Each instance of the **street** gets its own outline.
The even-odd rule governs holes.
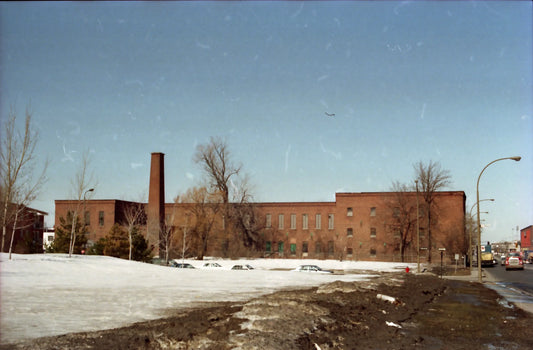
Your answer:
[[[533,264],[524,264],[524,270],[511,270],[507,271],[504,266],[502,266],[499,264],[491,268],[484,268],[485,276],[484,280],[487,286],[495,290],[509,302],[515,303],[518,306],[527,310],[533,313]]]

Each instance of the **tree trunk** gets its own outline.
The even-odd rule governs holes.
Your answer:
[[[132,258],[132,229],[131,226],[128,230],[129,247],[129,259],[131,262]]]
[[[15,234],[18,217],[18,207],[15,213],[15,218],[14,220],[12,232],[10,245],[9,250],[9,260],[11,260],[12,256],[12,247]]]
[[[432,251],[431,232],[431,225],[430,227],[431,219],[431,211],[428,206],[428,222],[427,226],[428,230],[428,263],[431,264],[432,260]]]
[[[8,209],[7,211],[8,205],[7,201],[5,202],[4,203],[4,210],[3,208],[4,213],[3,218],[2,235],[2,239],[1,248],[0,252],[4,252],[5,236],[7,232],[7,215]]]
[[[77,221],[77,210],[73,215],[72,225],[71,232],[69,250],[69,256],[70,258],[74,250],[76,236],[75,232]]]

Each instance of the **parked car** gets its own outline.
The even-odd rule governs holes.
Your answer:
[[[183,263],[173,262],[171,266],[173,267],[180,268],[184,268],[193,269],[196,268],[192,265],[188,263]]]
[[[509,253],[506,259],[506,270],[515,269],[519,269],[524,270],[524,264],[523,259],[520,253],[514,252],[513,253]]]
[[[330,274],[334,272],[329,270],[324,270],[319,267],[320,266],[314,265],[302,265],[291,271],[300,272],[304,272],[323,273]]]
[[[247,264],[243,265],[234,265],[232,268],[232,270],[251,270],[255,269],[251,266]]]
[[[215,269],[223,267],[219,264],[215,262],[208,262],[203,265],[202,268],[207,269]]]

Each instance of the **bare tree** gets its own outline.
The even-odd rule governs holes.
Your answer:
[[[225,204],[229,203],[230,193],[230,187],[232,178],[238,176],[241,170],[241,166],[235,165],[231,160],[231,156],[228,148],[225,142],[221,139],[212,137],[209,143],[204,145],[198,145],[194,157],[194,161],[200,165],[207,177],[207,182],[211,189],[218,192],[222,195],[223,203]]]
[[[222,196],[218,192],[210,193],[205,187],[195,188],[190,189],[182,196],[178,199],[182,203],[191,203],[188,215],[189,215],[191,222],[190,234],[194,236],[196,241],[197,259],[202,260],[207,251],[208,244],[214,229],[221,207]]]
[[[224,223],[223,228],[226,242],[231,242],[247,248],[254,246],[257,247],[263,244],[259,238],[258,227],[259,218],[254,206],[251,203],[252,196],[250,183],[248,177],[242,175],[242,165],[238,165],[232,161],[230,152],[226,142],[218,138],[211,138],[208,144],[198,146],[193,160],[200,165],[206,176],[206,183],[211,193],[220,195],[222,199],[222,214]],[[236,234],[241,234],[242,241],[235,240],[234,237],[229,237],[229,232]],[[230,247],[225,243],[225,249]]]
[[[8,119],[5,125],[3,140],[0,146],[0,174],[1,178],[3,211],[2,220],[2,242],[1,251],[4,251],[6,231],[8,223],[12,221],[12,232],[9,253],[9,258],[11,259],[12,246],[19,216],[25,209],[27,205],[35,199],[46,180],[45,174],[48,166],[48,160],[45,161],[42,170],[36,178],[34,176],[37,160],[35,154],[35,150],[38,140],[38,132],[33,129],[31,124],[32,114],[30,107],[26,107],[24,130],[23,134],[16,129],[16,121],[17,117],[13,106],[10,110]]]
[[[431,223],[434,207],[434,203],[436,196],[436,192],[450,185],[451,183],[451,176],[449,170],[442,169],[440,163],[431,161],[427,164],[425,164],[420,161],[414,165],[415,174],[415,178],[421,186],[421,193],[426,205],[428,249],[428,262],[431,262],[432,238],[431,233],[432,221]]]
[[[399,235],[400,241],[400,252],[401,260],[403,263],[406,249],[411,243],[413,238],[412,231],[416,224],[416,203],[413,203],[413,199],[411,195],[411,187],[396,181],[393,182],[391,190],[394,195],[394,199],[389,204],[390,208],[393,212],[393,223],[390,227]]]
[[[241,244],[248,250],[251,248],[256,250],[264,248],[264,240],[261,235],[261,232],[265,229],[264,225],[266,221],[264,217],[261,217],[253,202],[248,177],[245,177],[237,183],[231,182],[232,186],[234,189],[233,200],[234,204],[229,207],[231,222],[233,231],[240,233],[243,236],[241,242],[235,242]]]
[[[186,223],[181,228],[182,237],[181,248],[181,254],[182,262],[183,262],[185,258],[187,253],[191,247],[191,241],[189,235],[189,231],[191,230],[189,225],[190,214],[188,213],[185,215],[187,216]]]
[[[146,216],[144,208],[145,206],[143,203],[137,202],[126,203],[124,210],[124,222],[127,229],[129,244],[129,260],[132,260],[133,240],[133,236],[136,227],[146,222]]]
[[[78,222],[78,218],[81,208],[85,203],[87,193],[93,192],[96,185],[93,172],[90,172],[90,158],[89,151],[85,151],[82,157],[80,166],[76,173],[74,178],[71,182],[72,188],[76,202],[75,208],[72,214],[72,223],[69,248],[69,256],[70,258],[74,250],[76,238],[76,227]]]
[[[177,212],[176,207],[172,207],[172,212],[165,217],[164,224],[161,229],[162,231],[160,237],[160,241],[161,239],[160,245],[164,250],[165,258],[164,256],[165,264],[168,264],[172,251],[175,246],[176,245],[174,241],[175,239],[176,233],[178,229],[174,224],[176,222],[176,218]]]

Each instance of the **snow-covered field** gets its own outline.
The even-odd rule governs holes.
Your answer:
[[[0,298],[1,311],[0,335],[2,344],[33,338],[77,332],[116,328],[136,322],[163,317],[170,314],[174,309],[193,307],[207,302],[230,301],[241,301],[279,290],[309,287],[340,280],[345,281],[364,281],[372,274],[334,274],[299,273],[279,269],[292,269],[301,264],[315,264],[325,269],[347,270],[397,271],[407,263],[359,262],[327,260],[287,260],[275,259],[237,260],[216,260],[223,267],[216,269],[180,269],[99,256],[69,256],[60,254],[13,255],[12,260],[8,260],[8,254],[0,253]],[[230,270],[234,264],[250,264],[257,269],[249,271]],[[184,260],[198,268],[206,261]]]

